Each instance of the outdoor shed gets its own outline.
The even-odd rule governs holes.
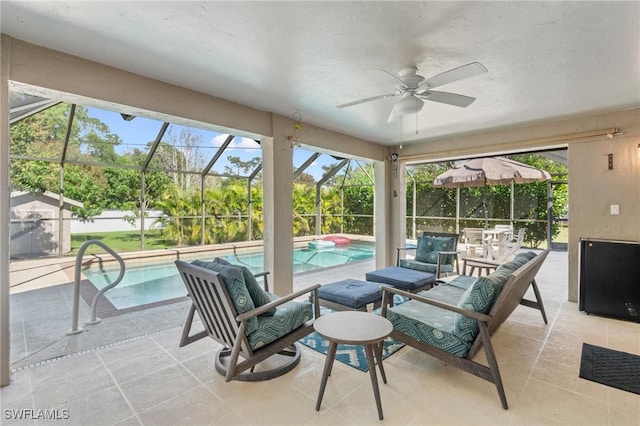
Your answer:
[[[11,201],[10,217],[11,225],[10,248],[10,256],[15,257],[57,255],[62,244],[62,252],[67,254],[71,249],[71,207],[81,208],[84,204],[63,196],[62,210],[60,207],[60,195],[52,192],[47,191],[43,193],[37,194],[26,192],[11,192]],[[58,213],[61,209],[63,222],[61,228]]]

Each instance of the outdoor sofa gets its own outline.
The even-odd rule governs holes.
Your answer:
[[[460,275],[446,283],[442,283],[432,289],[415,294],[387,286],[383,286],[383,301],[388,301],[392,295],[399,295],[408,298],[407,302],[394,306],[384,303],[380,314],[392,322],[393,326],[391,337],[443,361],[495,384],[504,410],[508,407],[496,357],[490,337],[521,302],[548,254],[549,249],[538,254],[531,252],[517,254],[513,260],[498,266],[494,272],[488,276],[474,277]],[[478,362],[473,359],[480,348],[484,349],[488,365]]]

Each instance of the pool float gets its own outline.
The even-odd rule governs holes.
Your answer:
[[[311,249],[317,250],[322,249],[334,248],[336,244],[332,241],[320,240],[314,240],[308,243],[308,248]]]
[[[331,241],[335,243],[337,245],[346,245],[350,243],[352,241],[348,238],[343,236],[327,236],[323,238],[323,241]]]

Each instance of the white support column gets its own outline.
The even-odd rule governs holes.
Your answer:
[[[395,258],[396,248],[404,245],[406,230],[406,190],[404,184],[404,165],[397,162],[387,161],[383,162],[374,162],[375,183],[374,196],[374,232],[376,239],[375,253],[376,259],[376,268],[382,268],[388,266],[395,265]]]
[[[9,98],[8,79],[10,68],[11,47],[9,38],[2,36],[0,49],[3,53],[0,64],[0,157],[0,213],[0,260],[0,386],[7,386],[10,382],[10,329],[9,300],[10,294],[9,271],[9,252],[10,230],[9,214],[10,208],[9,166]]]
[[[393,187],[394,191],[392,201],[392,206],[391,213],[393,225],[393,264],[395,265],[397,253],[396,247],[405,247],[407,244],[407,164],[403,161],[397,161],[397,174],[394,170]],[[414,226],[414,232],[417,236],[418,233]],[[414,209],[416,200],[414,197]],[[416,189],[414,186],[414,196]],[[404,256],[405,252],[400,255]]]
[[[265,270],[270,272],[269,280],[271,287],[270,291],[281,296],[291,293],[293,289],[293,207],[292,202],[293,180],[293,149],[290,142],[286,139],[285,129],[292,124],[274,118],[274,138],[265,138],[261,141],[263,157],[263,174],[264,264]]]

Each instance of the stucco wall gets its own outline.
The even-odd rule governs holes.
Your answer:
[[[607,123],[615,124],[625,134],[609,139],[605,137],[573,143],[569,144],[569,216],[570,220],[569,245],[569,300],[577,301],[579,294],[578,257],[580,238],[595,238],[636,241],[640,240],[640,110],[636,110],[608,118]],[[610,205],[619,205],[619,215],[610,215]],[[613,170],[608,170],[608,154],[613,154]]]

